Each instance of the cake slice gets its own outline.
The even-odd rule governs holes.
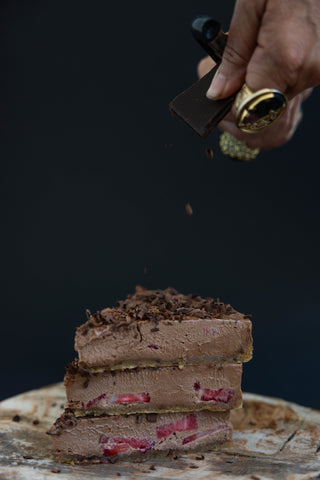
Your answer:
[[[181,369],[176,367],[143,368],[94,373],[89,373],[80,368],[76,360],[66,368],[65,383],[68,402],[67,407],[73,410],[76,416],[97,415],[106,414],[110,415],[129,414],[144,412],[163,412],[196,411],[204,409],[213,410],[227,410],[240,407],[242,403],[241,386],[242,364],[227,364],[219,366],[197,365],[188,365]]]
[[[185,450],[209,447],[216,447],[232,438],[232,427],[229,417],[229,412],[215,412],[203,411],[195,413],[139,414],[140,415],[85,417],[76,418],[72,413],[67,411],[55,423],[49,432],[53,437],[57,460],[67,462],[107,462],[117,456],[122,456],[130,454],[145,454],[149,452],[158,452],[172,450]]]
[[[117,307],[105,309],[89,316],[88,321],[76,330],[75,348],[78,353],[80,367],[90,371],[100,371],[143,367],[178,366],[202,364],[246,362],[252,358],[251,322],[249,316],[239,313],[230,306],[209,298],[204,299],[195,295],[181,295],[171,288],[164,290],[147,290],[138,286],[135,294],[128,296],[126,300],[119,302]]]

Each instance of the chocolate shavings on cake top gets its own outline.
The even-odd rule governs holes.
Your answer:
[[[83,335],[87,335],[90,329],[101,326],[109,325],[116,330],[122,327],[127,327],[137,321],[153,321],[155,324],[155,329],[159,321],[166,320],[176,320],[181,321],[185,318],[197,318],[201,319],[224,318],[231,314],[238,314],[232,307],[212,298],[203,298],[198,295],[191,294],[187,295],[180,294],[173,288],[168,288],[165,290],[148,290],[138,285],[134,294],[128,296],[125,300],[117,302],[117,306],[113,308],[107,308],[90,315],[88,321],[80,327],[78,331]],[[244,318],[249,318],[249,316],[244,316]]]

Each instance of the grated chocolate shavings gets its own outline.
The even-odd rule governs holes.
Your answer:
[[[63,429],[72,428],[76,426],[77,424],[77,420],[71,410],[66,410],[55,422],[51,428],[47,433],[47,434],[52,435],[61,435]]]
[[[155,327],[150,331],[154,332],[158,331],[158,323],[165,320],[168,324],[173,321],[182,321],[186,318],[200,319],[225,318],[231,314],[238,314],[230,305],[211,298],[203,298],[195,294],[185,295],[178,293],[174,288],[168,288],[165,290],[148,290],[138,285],[134,294],[130,295],[123,301],[118,301],[115,308],[107,308],[90,315],[90,319],[77,330],[81,335],[88,335],[89,328],[110,325],[110,333],[106,331],[106,335],[111,335],[113,331],[120,329],[129,329],[137,326],[137,322],[144,321],[154,321]],[[241,315],[241,318],[250,318],[250,316],[245,316]]]

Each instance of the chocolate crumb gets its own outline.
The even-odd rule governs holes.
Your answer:
[[[23,455],[23,458],[26,459],[31,459],[35,458],[31,455],[30,455],[26,454],[28,455]]]
[[[205,456],[204,458],[204,455],[200,455],[202,456],[197,456],[195,457],[197,461],[198,460],[204,460]]]
[[[37,425],[41,422],[40,421],[36,419],[35,420],[34,419],[32,423],[34,424],[32,425]]]
[[[151,423],[153,423],[157,422],[157,413],[149,413],[147,414],[146,415],[146,420]]]
[[[213,150],[209,147],[207,147],[205,151],[207,158],[211,160],[213,159]]]
[[[51,472],[54,473],[60,473],[61,471],[61,470],[57,468],[55,468],[51,469]]]
[[[199,468],[199,466],[197,465],[192,464],[188,466],[190,467],[188,468],[194,468],[192,469]]]
[[[156,327],[153,328],[149,331],[152,333],[158,332],[160,329]]]
[[[21,418],[19,415],[15,415],[12,419],[12,421],[16,422],[20,422]]]
[[[253,474],[254,475],[252,475],[249,477],[253,480],[261,480],[260,477],[257,476]]]
[[[61,404],[60,407],[62,409],[64,409],[64,404]]]
[[[57,406],[57,403],[55,402],[51,404],[51,407],[53,407]]]
[[[83,388],[85,389],[88,388],[89,382],[89,378],[87,378],[83,384]]]
[[[173,460],[177,460],[178,458],[178,456],[176,454],[174,457],[173,455]]]
[[[119,472],[117,472],[117,476],[121,476],[121,473]]]
[[[117,463],[118,459],[118,456],[114,456],[116,457],[110,457],[108,460],[109,463],[113,464]]]
[[[190,204],[191,203],[187,203],[185,206],[185,209],[188,216],[194,215],[193,214],[193,210]]]
[[[149,470],[153,470],[152,471],[156,470],[156,469],[155,465],[151,465],[149,468]]]
[[[89,329],[86,325],[83,329],[82,327],[82,332],[81,332],[83,336],[86,336],[89,330]]]

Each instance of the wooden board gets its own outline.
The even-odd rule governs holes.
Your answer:
[[[175,456],[171,454],[166,457],[155,458],[138,462],[119,461],[113,464],[82,466],[74,466],[57,463],[54,458],[51,438],[45,434],[55,419],[61,414],[65,400],[63,384],[56,384],[16,396],[0,403],[0,480],[27,480],[60,479],[66,480],[133,479],[139,480],[150,479],[157,480],[164,479],[187,480],[191,479],[248,480],[265,480],[269,479],[294,480],[320,480],[320,412],[280,400],[251,394],[244,394],[244,409],[232,411],[232,418],[235,429],[232,443],[218,452],[204,453],[203,459],[197,454],[191,453]],[[19,415],[20,421],[13,421],[14,415]],[[22,458],[29,455],[33,458]]]

